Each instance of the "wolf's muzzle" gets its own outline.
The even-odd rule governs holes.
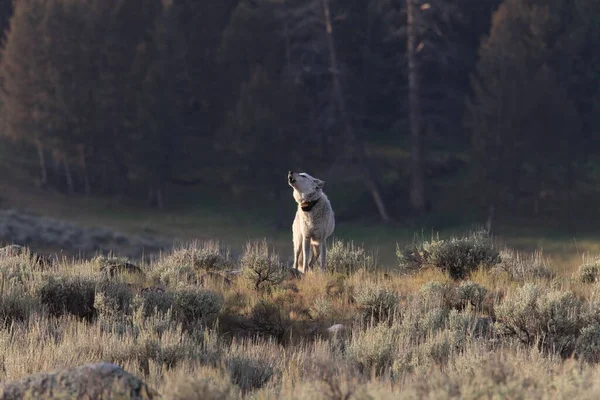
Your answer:
[[[290,171],[288,173],[288,182],[290,183],[294,183],[295,181],[295,177],[294,179],[293,173],[294,172]]]

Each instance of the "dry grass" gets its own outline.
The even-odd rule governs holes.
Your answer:
[[[18,379],[31,373],[101,361],[115,362],[171,399],[231,399],[243,397],[259,399],[454,398],[595,398],[600,395],[600,292],[595,267],[588,263],[559,274],[550,272],[561,269],[539,254],[527,257],[508,251],[498,251],[500,259],[473,266],[467,240],[458,246],[444,248],[444,260],[452,260],[452,266],[461,266],[462,257],[469,257],[463,280],[443,268],[423,268],[409,273],[379,270],[360,259],[364,252],[349,244],[336,243],[341,268],[325,274],[316,272],[297,279],[282,273],[279,258],[265,242],[252,242],[236,259],[229,250],[213,242],[197,243],[175,250],[152,263],[139,265],[141,273],[104,274],[98,261],[64,260],[49,268],[40,268],[24,255],[0,257],[0,381]],[[333,334],[327,328],[342,323],[345,328]]]

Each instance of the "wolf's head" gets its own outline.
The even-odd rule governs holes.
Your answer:
[[[321,197],[323,187],[325,186],[326,182],[319,179],[315,178],[308,174],[289,171],[288,174],[288,183],[294,190],[294,197],[298,203],[316,200]]]

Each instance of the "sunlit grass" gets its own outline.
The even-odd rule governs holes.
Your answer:
[[[600,386],[579,383],[600,376],[597,332],[600,309],[597,282],[581,278],[576,267],[563,267],[558,260],[540,253],[532,254],[503,251],[495,265],[483,265],[462,279],[454,280],[434,261],[410,272],[367,262],[337,272],[308,274],[299,279],[282,270],[265,282],[261,274],[233,273],[238,269],[258,271],[281,267],[272,244],[260,242],[236,249],[214,241],[197,241],[163,254],[158,260],[109,277],[100,269],[112,259],[86,261],[66,259],[47,269],[37,267],[27,255],[0,257],[0,381],[10,381],[35,373],[103,361],[116,363],[171,399],[234,398],[331,399],[348,398],[477,398],[483,397],[540,398],[591,398],[600,394]],[[336,251],[349,253],[339,260],[356,260],[356,254],[369,254],[373,251],[345,241]],[[457,248],[456,267],[471,269],[463,248]],[[490,247],[485,251],[500,251],[492,242],[466,242]],[[335,323],[345,326],[335,334],[327,331]],[[86,310],[94,308],[91,318]]]

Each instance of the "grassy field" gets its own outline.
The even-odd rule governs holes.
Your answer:
[[[31,211],[86,226],[103,226],[133,234],[146,234],[195,242],[162,254],[157,260],[147,263],[132,260],[141,270],[126,270],[121,259],[98,258],[91,260],[67,258],[51,266],[37,264],[29,254],[0,254],[0,382],[18,379],[30,374],[102,361],[115,363],[135,374],[169,399],[304,399],[433,398],[437,399],[530,398],[548,399],[597,398],[600,394],[600,261],[600,238],[592,234],[572,234],[528,221],[497,221],[492,238],[468,234],[474,225],[451,223],[464,218],[437,215],[382,226],[366,222],[339,222],[328,253],[331,271],[297,277],[284,267],[291,254],[291,229],[278,229],[259,206],[216,198],[196,204],[179,205],[175,211],[130,206],[110,199],[88,199],[10,185],[2,189],[1,206]],[[291,203],[284,213],[292,223],[294,209]],[[404,251],[399,259],[397,247]]]
[[[406,250],[397,262],[404,267],[393,271],[380,268],[369,250],[340,240],[332,244],[329,254],[329,270],[297,277],[282,265],[279,255],[268,242],[248,242],[240,257],[233,257],[227,247],[215,242],[197,242],[162,255],[158,260],[133,269],[120,259],[64,260],[54,265],[40,265],[27,253],[8,253],[0,257],[0,382],[15,380],[33,373],[104,361],[115,363],[141,378],[168,399],[233,399],[242,397],[256,399],[479,398],[596,398],[600,393],[600,305],[598,298],[600,263],[591,258],[584,266],[575,268],[552,263],[547,258],[497,248],[486,236],[472,235],[445,241],[426,241]]]
[[[280,224],[285,228],[275,228],[273,214],[267,207],[249,202],[242,204],[239,199],[229,199],[213,195],[195,195],[203,201],[178,204],[175,209],[159,210],[153,208],[128,205],[113,199],[86,198],[81,196],[70,197],[47,190],[38,190],[29,185],[6,181],[0,184],[0,206],[31,211],[43,215],[71,221],[83,226],[104,226],[127,233],[154,235],[174,240],[206,240],[215,239],[228,246],[238,254],[247,241],[266,238],[284,259],[292,257],[291,240],[291,224],[295,211],[291,196],[289,204],[285,204],[283,214],[287,219]],[[377,255],[378,265],[388,268],[396,268],[396,244],[403,246],[421,238],[460,236],[472,230],[478,220],[468,215],[457,215],[451,218],[446,214],[428,216],[424,219],[410,219],[397,222],[390,227],[366,221],[338,221],[334,236],[342,240],[351,241],[368,249]],[[600,237],[588,231],[582,234],[568,234],[566,230],[529,220],[505,220],[495,222],[494,239],[499,247],[506,246],[527,253],[541,250],[548,257],[568,270],[580,264],[582,255],[600,253]],[[469,221],[464,223],[455,221]]]

